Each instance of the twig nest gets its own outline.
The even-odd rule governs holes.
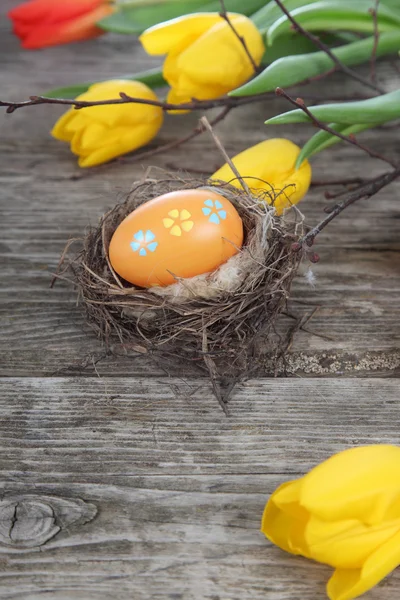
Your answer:
[[[292,252],[291,246],[301,233],[297,218],[276,217],[273,208],[255,197],[223,182],[213,183],[170,175],[167,179],[159,180],[149,179],[134,185],[127,199],[104,215],[98,227],[91,228],[84,239],[83,248],[71,265],[89,323],[107,343],[118,340],[126,347],[155,354],[162,358],[178,357],[188,363],[206,365],[214,381],[219,375],[236,377],[254,367],[257,341],[271,330],[288,297],[291,283],[300,259],[299,253]],[[242,249],[213,272],[178,280],[173,284],[162,287],[140,288],[122,279],[112,267],[109,258],[109,242],[120,223],[133,211],[144,203],[170,191],[202,189],[218,193],[231,202],[242,219],[244,236]]]

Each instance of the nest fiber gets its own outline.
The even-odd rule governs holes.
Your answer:
[[[167,358],[174,356],[188,364],[203,364],[214,376],[244,373],[248,370],[250,358],[253,365],[258,340],[272,330],[277,316],[285,305],[300,256],[291,251],[291,244],[297,239],[296,224],[286,218],[276,218],[272,208],[260,200],[259,189],[257,198],[226,183],[216,182],[212,185],[202,180],[171,177],[160,180],[149,179],[134,185],[127,199],[104,215],[98,227],[89,229],[84,239],[82,250],[70,265],[85,309],[88,322],[107,343],[119,340],[123,347]],[[180,280],[170,286],[142,289],[122,280],[112,268],[108,258],[108,248],[113,233],[125,217],[143,203],[167,192],[195,188],[210,189],[226,197],[235,207],[243,220],[245,236],[242,250],[213,273]]]

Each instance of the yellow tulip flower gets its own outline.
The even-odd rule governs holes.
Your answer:
[[[298,554],[333,567],[335,571],[327,585],[327,594],[331,600],[350,600],[358,597],[374,586],[400,564],[400,447],[385,445],[373,445],[346,450],[328,459],[301,478],[281,485],[271,496],[263,514],[261,530],[267,538],[284,550],[293,554]]]
[[[275,207],[278,215],[282,214],[283,210],[299,202],[307,192],[311,181],[312,170],[306,159],[298,169],[294,169],[296,161],[301,149],[291,141],[281,138],[274,138],[259,143],[245,150],[234,157],[232,161],[237,170],[253,193]],[[241,188],[240,182],[227,163],[212,175],[212,179],[216,179],[228,182],[236,187]]]
[[[217,98],[241,85],[254,75],[254,68],[240,41],[224,19],[217,13],[200,13],[183,16],[157,25],[146,30],[139,38],[146,52],[152,55],[160,55],[167,54],[163,69],[163,75],[172,88],[168,95],[168,102],[179,104],[189,102],[194,98],[202,100]],[[235,30],[245,41],[255,63],[259,65],[265,49],[262,37],[255,25],[246,16],[229,13],[228,17]]]
[[[79,157],[79,167],[90,167],[107,162],[116,157],[137,149],[145,145],[155,137],[163,122],[163,112],[161,108],[154,106],[141,104],[127,103],[128,104],[107,105],[90,107],[77,110],[71,109],[57,121],[51,133],[58,140],[69,142],[71,146],[71,151]],[[94,84],[84,93],[77,97],[77,100],[94,101],[118,98],[120,92],[135,97],[157,101],[157,97],[151,89],[141,82],[122,80],[111,80]]]

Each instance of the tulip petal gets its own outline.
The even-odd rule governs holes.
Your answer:
[[[149,130],[148,126],[144,125],[128,130],[120,131],[120,135],[114,137],[110,140],[104,139],[102,145],[95,147],[89,152],[80,151],[79,167],[92,167],[109,161],[117,157],[133,151],[147,144],[155,135],[154,131]]]
[[[299,505],[299,500],[301,488],[301,479],[282,484],[271,496],[265,508],[262,519],[261,530],[269,540],[284,550],[294,554],[299,554],[308,557],[309,553],[304,540],[304,532],[309,516],[307,512]]]
[[[107,129],[101,124],[94,122],[88,122],[85,128],[77,129],[71,143],[71,151],[76,154],[86,154],[91,151],[103,146],[105,144],[107,137]]]
[[[80,157],[79,162],[80,166],[85,167],[94,166],[110,160],[118,156],[134,150],[148,143],[156,134],[161,126],[163,119],[163,112],[160,107],[136,103],[118,104],[112,105],[97,106],[74,110],[70,110],[58,120],[52,131],[52,135],[57,139],[70,142],[72,152]],[[136,81],[114,80],[92,85],[87,92],[78,97],[79,100],[93,101],[117,98],[119,93],[123,91],[129,95],[140,98],[157,100],[157,96],[145,85]]]
[[[330,600],[351,600],[360,596],[378,583],[400,564],[400,533],[399,456],[400,448],[386,445],[377,445],[352,449],[333,456],[299,480],[285,484],[273,493],[265,509],[262,526],[263,533],[273,542],[289,552],[303,555],[337,568],[326,587]],[[346,513],[346,506],[349,501],[350,518]]]
[[[371,527],[359,522],[355,519],[334,521],[324,521],[312,515],[307,524],[304,537],[311,556],[315,560],[336,567],[349,569],[360,568],[372,552],[400,530],[400,519],[384,523]]]
[[[90,39],[104,34],[104,31],[94,24],[112,13],[113,9],[109,5],[104,5],[89,13],[68,22],[57,24],[51,24],[35,27],[23,41],[23,47],[29,49],[34,49],[69,43],[86,39]]]
[[[79,157],[78,163],[80,167],[84,168],[96,166],[108,162],[122,154],[123,152],[120,153],[118,148],[114,145],[110,145],[99,148],[92,152],[88,154],[81,154]]]
[[[147,53],[153,55],[159,55],[166,54],[172,50],[179,46],[182,50],[187,47],[211,27],[222,20],[218,13],[198,13],[187,15],[170,20],[152,27],[143,32],[139,39]]]
[[[285,180],[294,167],[295,161],[300,150],[293,142],[282,138],[272,138],[261,142],[243,151],[235,156],[232,160],[237,169],[242,176],[261,178],[265,177],[266,181],[270,181],[273,185],[275,182]],[[212,177],[225,180],[232,179],[236,177],[227,162],[223,167],[216,171]],[[261,182],[254,182],[254,186],[261,185]]]
[[[181,103],[189,101],[193,98],[202,99],[211,99],[219,97],[246,81],[254,74],[254,68],[241,42],[224,19],[217,13],[202,13],[181,17],[155,26],[145,31],[140,38],[146,51],[151,54],[167,54],[163,69],[163,76],[171,86],[174,99],[181,99]],[[252,22],[243,15],[229,13],[230,21],[238,35],[243,36],[256,64],[260,63],[265,49],[261,34]]]
[[[178,84],[181,73],[179,66],[179,58],[181,53],[186,47],[186,43],[182,43],[176,45],[173,50],[169,52],[164,62],[163,69],[163,76],[166,81],[173,87],[178,87]]]
[[[105,0],[64,0],[61,2],[56,2],[53,0],[32,0],[18,6],[9,12],[8,15],[12,20],[19,20],[23,22],[34,24],[35,23],[58,23],[79,17],[98,8],[101,4],[105,4]]]
[[[278,215],[281,215],[285,209],[297,204],[304,196],[307,192],[311,181],[312,174],[311,167],[308,161],[304,161],[301,166],[282,181],[280,188],[276,187],[274,189],[274,194],[271,202],[270,203],[271,194],[267,190],[267,194],[265,201],[272,204],[275,208]]]
[[[74,118],[76,115],[76,111],[73,109],[69,110],[61,117],[58,120],[51,131],[51,135],[55,138],[59,140],[68,142],[72,139],[74,132],[70,127]]]
[[[370,525],[381,522],[387,512],[391,510],[392,505],[400,500],[400,447],[385,445],[375,445],[350,449],[335,455],[316,467],[305,476],[301,502],[305,508],[322,519],[333,520],[356,518]]]
[[[168,93],[166,100],[168,103],[175,104],[183,104],[191,102],[194,96],[180,93],[174,88],[171,88]],[[183,110],[177,109],[167,111],[172,114],[184,114],[188,112],[188,110]]]
[[[254,73],[254,68],[240,41],[225,21],[217,23],[190,45],[181,55],[179,61],[179,71],[186,73],[190,78],[198,83],[199,89],[210,86],[223,86],[224,93],[229,91],[247,81]],[[257,65],[260,62],[265,50],[261,34],[252,22],[246,17],[242,15],[231,15],[231,22],[237,33],[245,39],[248,49]]]
[[[105,32],[96,26],[96,22],[112,13],[114,9],[107,0],[65,0],[61,2],[55,2],[51,0],[34,0],[18,7],[9,13],[9,17],[13,20],[14,32],[21,38],[23,47],[29,49],[34,49],[95,37]]]
[[[400,532],[392,537],[368,557],[361,569],[337,569],[327,584],[327,592],[330,600],[351,600],[361,595],[373,587],[378,583],[400,564]]]
[[[238,171],[255,194],[262,193],[262,199],[268,203],[274,205],[279,215],[284,209],[300,201],[308,190],[311,180],[311,168],[308,161],[304,161],[299,169],[295,170],[295,163],[301,149],[291,141],[281,138],[273,138],[259,143],[247,149],[235,156],[232,160]],[[212,179],[218,179],[229,182],[236,187],[240,188],[241,184],[227,163],[212,175]]]
[[[116,143],[120,140],[121,130],[125,132],[125,128],[119,128],[108,130],[103,124],[92,121],[84,129],[80,141],[81,152],[86,153],[105,146],[112,143]]]
[[[134,125],[145,122],[150,122],[155,118],[162,118],[162,111],[158,108],[143,104],[127,103],[123,104],[96,106],[81,110],[85,114],[90,114],[90,119],[98,121],[110,127],[114,127],[119,123],[123,122],[129,125]],[[123,92],[129,96],[149,100],[157,101],[158,99],[155,93],[143,83],[135,81],[121,80],[111,80],[103,82],[97,83],[90,86],[89,90],[77,97],[77,100],[88,101],[97,101],[115,99],[119,99],[119,93]]]

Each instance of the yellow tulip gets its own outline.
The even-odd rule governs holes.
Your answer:
[[[278,215],[282,214],[284,209],[296,204],[302,199],[307,192],[311,181],[312,172],[310,165],[306,159],[296,171],[295,166],[296,161],[301,149],[291,141],[281,138],[274,138],[259,143],[245,150],[234,157],[232,161],[237,170],[253,193],[275,207]],[[212,179],[217,179],[228,182],[236,187],[241,188],[240,182],[227,163],[212,175]]]
[[[152,55],[160,55],[167,54],[163,69],[163,75],[172,88],[168,95],[168,102],[179,104],[190,101],[194,98],[202,100],[217,98],[243,84],[254,75],[254,68],[241,43],[228,24],[218,13],[201,13],[188,15],[168,21],[147,29],[139,38],[146,52]],[[229,19],[236,32],[244,39],[255,63],[259,65],[265,49],[262,37],[255,25],[244,15],[228,13]]]
[[[281,485],[271,496],[264,511],[261,530],[267,538],[284,550],[293,554],[299,554],[322,563],[328,564],[336,569],[326,587],[330,600],[350,600],[361,595],[374,586],[400,564],[400,447],[385,445],[375,445],[350,449],[335,455],[312,470],[302,478]]]
[[[155,137],[163,122],[163,113],[160,107],[141,104],[128,103],[124,104],[96,106],[77,110],[71,109],[57,121],[51,133],[57,139],[71,143],[71,151],[79,157],[79,167],[90,167],[107,162],[116,157],[137,149],[145,145]],[[94,101],[118,98],[121,91],[130,96],[151,100],[157,100],[157,95],[142,82],[122,80],[111,80],[94,84],[84,93],[77,97],[77,100]]]

